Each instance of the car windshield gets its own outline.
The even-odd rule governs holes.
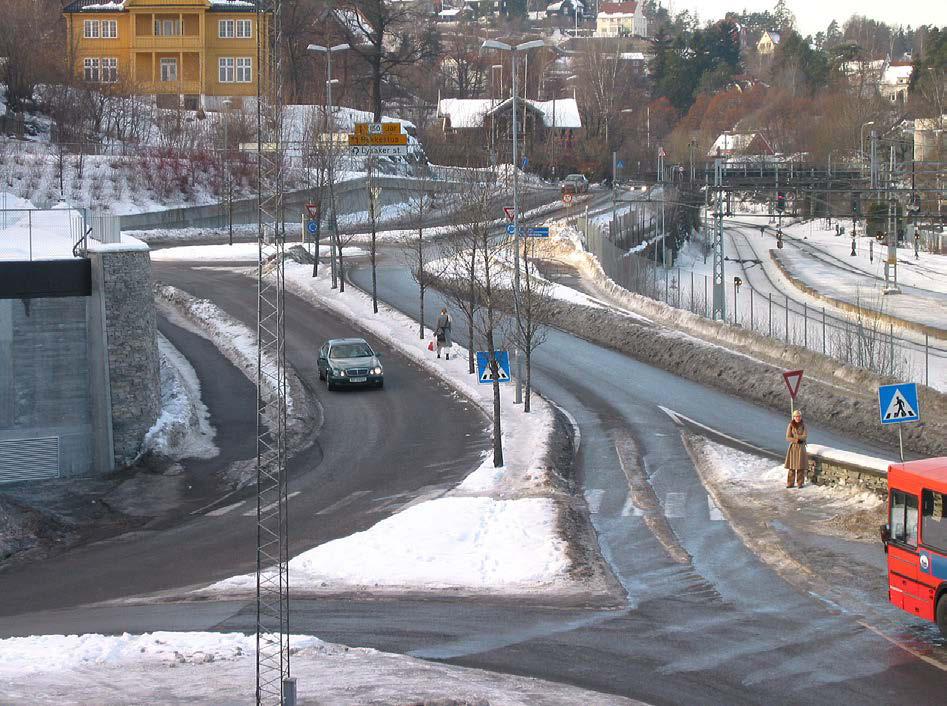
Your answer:
[[[574,181],[580,181],[583,179],[583,175],[573,174],[567,177],[567,180]]]
[[[336,359],[369,357],[373,355],[371,348],[365,343],[350,343],[338,344],[332,347],[329,358]]]

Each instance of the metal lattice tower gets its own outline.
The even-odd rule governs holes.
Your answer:
[[[257,0],[257,84],[258,282],[257,471],[257,537],[256,704],[283,704],[283,684],[290,674],[289,658],[288,533],[285,435],[286,425],[286,400],[284,290],[283,146],[282,133],[281,0]]]
[[[721,159],[716,159],[715,164],[715,174],[714,185],[716,189],[713,207],[713,298],[712,319],[726,321],[726,301],[725,290],[723,220],[724,216]]]

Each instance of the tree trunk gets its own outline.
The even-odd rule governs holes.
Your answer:
[[[469,374],[473,375],[476,373],[475,356],[474,325],[475,308],[476,288],[475,271],[476,259],[476,247],[471,247],[471,265],[469,270],[470,276],[468,283],[468,296],[470,316],[468,318],[468,360]]]
[[[417,257],[418,271],[419,299],[419,337],[422,341],[425,336],[425,325],[424,321],[425,303],[425,280],[426,274],[424,270],[423,235],[423,227],[420,225],[423,217],[423,205],[420,211],[418,234],[418,244]]]
[[[524,399],[524,413],[529,413],[531,409],[530,401],[531,393],[531,354],[530,347],[526,346],[525,350],[526,366],[525,396]]]
[[[381,94],[382,86],[382,69],[381,64],[384,53],[383,47],[379,45],[376,50],[371,62],[372,79],[372,109],[374,114],[373,121],[377,123],[382,121],[382,98]]]
[[[370,255],[371,267],[372,293],[373,313],[378,314],[377,287],[376,252],[377,241],[375,201],[376,196],[373,181],[373,172],[374,162],[373,158],[369,158],[368,165],[369,212],[370,217],[371,237]]]

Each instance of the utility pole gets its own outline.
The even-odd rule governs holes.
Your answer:
[[[715,161],[715,179],[714,183],[716,191],[715,198],[713,248],[713,300],[712,319],[726,321],[726,303],[725,278],[723,228],[723,199],[722,176],[722,162],[718,157]]]
[[[289,645],[288,509],[285,436],[287,423],[286,394],[285,320],[284,316],[285,294],[284,266],[285,234],[283,191],[283,149],[282,122],[283,94],[281,0],[263,0],[256,5],[257,42],[257,153],[258,201],[257,334],[258,356],[257,374],[256,473],[256,703],[261,704],[287,706],[295,701],[295,682],[290,678]]]
[[[513,289],[514,315],[519,319],[520,275],[520,213],[518,205],[518,171],[519,167],[518,144],[517,97],[517,53],[526,51],[533,48],[538,48],[546,45],[543,40],[534,40],[514,45],[507,44],[494,40],[485,40],[482,45],[481,49],[494,49],[511,52],[512,78],[512,160],[514,227],[514,282]],[[522,357],[518,348],[515,352],[516,363],[515,404],[522,403]]]
[[[617,182],[617,152],[613,150],[612,155],[612,222],[613,238],[617,236],[617,191],[618,187]]]

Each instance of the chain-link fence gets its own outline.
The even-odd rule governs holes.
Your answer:
[[[730,324],[759,333],[783,344],[800,346],[831,356],[843,362],[895,378],[920,380],[939,389],[947,389],[947,347],[931,340],[929,334],[919,334],[915,340],[896,335],[894,325],[873,314],[870,309],[883,310],[883,303],[856,314],[840,315],[772,291],[761,291],[745,280],[738,284],[732,280],[725,283],[727,320]],[[606,275],[624,289],[707,318],[712,318],[713,278],[707,271],[674,266],[670,236],[655,235],[652,228],[626,223],[598,223],[587,217],[578,217],[574,223],[582,235],[586,249],[598,259]],[[709,244],[697,233],[692,233],[691,245],[711,257]]]

